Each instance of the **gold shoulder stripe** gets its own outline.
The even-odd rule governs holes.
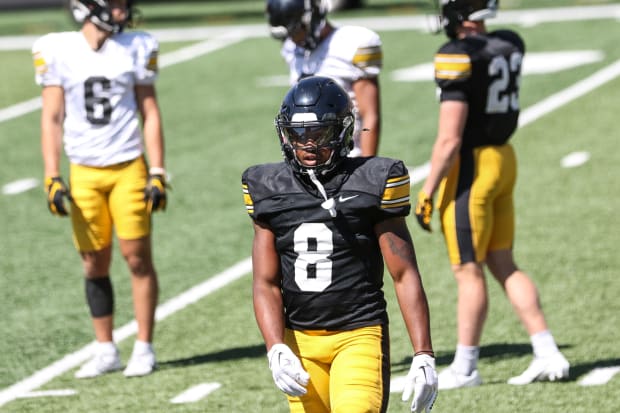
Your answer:
[[[388,179],[386,185],[382,198],[381,204],[382,208],[394,208],[410,204],[409,195],[410,197],[410,179],[408,174]]]
[[[158,71],[158,52],[159,51],[155,50],[151,52],[147,65],[147,69],[151,71],[156,72]]]
[[[249,192],[247,184],[242,184],[244,202],[247,210],[248,214],[252,214],[254,211],[253,201],[249,193]]]
[[[34,65],[36,73],[40,75],[46,72],[47,70],[47,65],[41,53],[37,52],[33,54]]]
[[[382,56],[383,58],[382,50],[380,46],[374,46],[368,47],[358,48],[352,60],[353,64],[359,67],[379,66],[380,68],[382,65]]]
[[[435,73],[435,77],[438,79],[452,80],[457,79],[463,79],[468,78],[471,74],[472,67],[470,57],[466,54],[437,54],[434,59]]]

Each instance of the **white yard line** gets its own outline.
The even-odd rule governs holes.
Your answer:
[[[585,151],[580,151],[576,152],[572,152],[565,156],[561,159],[560,164],[563,168],[574,168],[582,165],[589,161],[591,156],[589,152]]]
[[[191,387],[177,396],[169,401],[174,404],[189,403],[197,402],[221,387],[221,384],[216,382],[211,383],[202,383]]]
[[[594,369],[587,374],[580,380],[579,380],[578,384],[582,386],[594,386],[603,385],[610,381],[615,375],[620,373],[620,366],[612,366],[614,367],[596,368]]]
[[[81,349],[66,356],[29,377],[11,386],[0,391],[0,406],[26,395],[60,375],[80,365],[91,357],[96,342],[92,342]],[[156,319],[160,321],[193,303],[251,272],[251,258],[246,258],[223,272],[214,276],[174,298],[159,306],[156,313]],[[113,331],[114,339],[119,342],[132,335],[137,331],[135,320]]]
[[[520,114],[519,121],[519,127],[525,126],[541,117],[578,98],[614,79],[620,75],[620,60],[617,61],[569,87],[544,99],[525,110]]]
[[[37,97],[8,107],[0,110],[0,123],[16,118],[20,117],[40,109],[42,105],[40,97]]]
[[[77,394],[77,391],[72,389],[58,389],[56,390],[50,390],[38,391],[26,393],[21,395],[20,398],[28,398],[49,397],[59,397],[72,396]]]

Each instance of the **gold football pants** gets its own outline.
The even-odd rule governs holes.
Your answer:
[[[119,238],[129,240],[142,238],[150,234],[151,224],[144,199],[144,191],[147,180],[146,162],[142,156],[134,160],[106,167],[93,167],[71,164],[70,171],[70,189],[74,201],[71,206],[71,216],[73,227],[73,237],[76,248],[81,252],[98,251],[112,244],[113,228]]]
[[[499,146],[483,146],[461,154],[440,186],[439,195],[439,206],[442,228],[451,264],[463,264],[469,262],[484,262],[489,251],[499,250],[512,248],[514,237],[514,217],[513,192],[516,180],[516,160],[514,151],[510,143]]]
[[[307,395],[299,397],[288,397],[291,413],[378,413],[386,411],[388,402],[390,378],[389,340],[388,327],[378,325],[347,331],[302,331],[286,330],[285,342],[300,359],[303,366],[310,376]]]

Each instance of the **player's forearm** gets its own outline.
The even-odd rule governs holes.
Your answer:
[[[419,275],[412,273],[411,274],[403,276],[401,281],[395,283],[396,294],[404,321],[410,337],[411,342],[416,352],[433,350],[430,329],[430,317],[427,299],[425,293],[419,280]]]
[[[158,167],[165,168],[165,150],[162,126],[159,117],[150,118],[145,119],[143,132],[145,139],[145,145],[150,167]]]
[[[380,130],[380,118],[375,114],[373,114],[364,118],[360,140],[361,140],[360,147],[362,156],[374,156],[378,154]]]
[[[61,125],[50,120],[42,120],[41,127],[41,146],[44,169],[44,176],[49,177],[60,176],[60,164],[62,145],[62,129]]]
[[[431,169],[422,189],[426,194],[432,197],[439,186],[442,179],[446,176],[457,157],[460,149],[460,141],[457,137],[451,138],[443,138],[439,137],[435,143],[431,157]]]
[[[265,342],[266,348],[270,349],[273,345],[284,341],[284,320],[282,298],[280,289],[269,285],[255,282],[253,286],[253,300],[255,316],[257,323]]]

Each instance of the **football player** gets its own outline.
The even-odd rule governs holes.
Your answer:
[[[373,156],[377,154],[381,127],[379,75],[382,64],[382,46],[380,38],[376,33],[364,27],[352,26],[335,27],[326,19],[329,0],[267,0],[266,12],[273,37],[283,40],[281,54],[290,67],[290,82],[293,84],[303,78],[312,75],[319,75],[333,78],[348,92],[354,103],[357,126],[354,132],[354,147],[349,156]]]
[[[112,254],[112,233],[116,233],[120,249],[130,271],[138,333],[131,357],[124,371],[126,377],[147,375],[153,371],[156,362],[152,345],[155,310],[158,298],[158,281],[152,258],[151,241],[151,212],[166,208],[166,173],[164,169],[164,143],[161,118],[154,86],[157,75],[158,44],[151,35],[139,32],[127,32],[123,29],[132,23],[133,0],[71,0],[70,5],[74,19],[82,25],[79,31],[48,34],[38,39],[32,49],[36,73],[35,80],[42,88],[41,140],[48,205],[53,214],[71,217],[74,243],[81,257],[85,276],[85,292],[97,343],[94,357],[75,373],[77,378],[88,378],[121,369],[119,353],[112,336],[113,328],[114,296],[109,272]],[[62,141],[70,164],[69,186],[61,177],[61,153]]]
[[[430,232],[434,193],[439,190],[438,206],[443,233],[458,289],[457,317],[458,323],[458,341],[453,363],[439,374],[439,389],[447,389],[480,385],[482,381],[477,369],[480,340],[488,309],[488,296],[483,268],[485,264],[504,291],[530,337],[534,353],[533,361],[524,373],[509,380],[510,384],[525,384],[538,380],[557,380],[568,378],[569,364],[558,348],[545,320],[540,304],[536,287],[528,275],[517,267],[513,258],[514,222],[513,194],[516,178],[516,162],[515,153],[509,141],[516,128],[519,114],[519,93],[521,69],[525,48],[522,38],[512,30],[486,31],[485,19],[495,16],[498,5],[497,0],[441,0],[441,23],[450,40],[441,47],[434,57],[435,79],[440,91],[439,119],[437,137],[432,151],[430,172],[419,194],[415,213],[422,228]]]
[[[287,394],[291,412],[386,412],[390,382],[390,362],[388,320],[383,290],[384,260],[392,277],[400,308],[415,352],[403,397],[406,401],[413,394],[411,412],[423,412],[431,410],[437,391],[434,354],[431,341],[428,304],[418,269],[413,245],[405,220],[410,211],[408,171],[401,161],[381,157],[353,158],[347,156],[351,148],[354,124],[353,105],[346,91],[330,78],[315,76],[302,79],[287,92],[275,121],[285,162],[252,166],[243,173],[242,180],[245,204],[254,226],[253,257],[253,295],[255,315],[268,351],[268,361],[276,386]]]

